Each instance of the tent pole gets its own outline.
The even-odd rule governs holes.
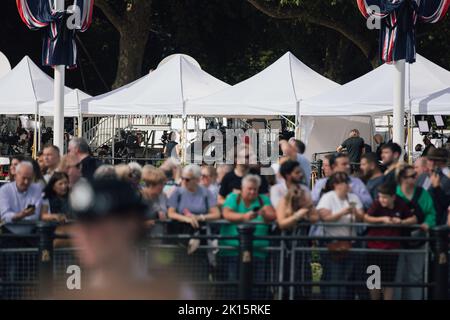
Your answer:
[[[37,102],[35,107],[34,122],[34,128],[33,143],[32,158],[35,159],[37,158],[37,117],[38,109],[38,105]]]
[[[404,120],[405,112],[404,108],[405,102],[405,60],[399,60],[394,63],[394,91],[393,95],[394,99],[393,118],[393,142],[399,144],[401,148],[403,154],[405,145]]]
[[[117,115],[114,115],[112,119],[112,165],[116,164],[115,163],[115,130],[115,125],[117,117]]]
[[[37,148],[38,146],[38,151],[42,150],[41,149],[41,138],[42,140],[41,135],[41,117],[39,109],[38,112],[38,122],[39,126],[38,135],[38,143]]]
[[[186,109],[186,105],[185,101],[183,101],[182,120],[182,125],[180,141],[181,147],[181,160],[182,164],[185,164],[186,160],[186,156],[187,136],[187,120]]]
[[[77,135],[80,139],[81,138],[83,134],[82,131],[82,126],[83,118],[80,110],[78,117],[77,123],[78,129]]]
[[[296,107],[295,124],[295,138],[297,139],[301,139],[300,122],[301,118],[300,113],[300,100],[296,102]]]

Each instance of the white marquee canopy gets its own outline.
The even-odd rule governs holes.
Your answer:
[[[300,114],[303,116],[331,116],[370,115],[385,114],[392,113],[393,109],[393,76],[394,68],[392,65],[385,64],[368,73],[340,87],[315,97],[303,101],[300,106]],[[450,72],[433,63],[422,56],[417,55],[417,62],[406,67],[406,86],[405,109],[409,111],[409,101],[414,101],[421,97],[433,97],[436,93],[449,88],[450,84]],[[422,98],[422,105],[425,100]],[[435,104],[439,106],[439,101]]]
[[[26,55],[18,64],[18,65],[0,79],[0,114],[32,114],[36,113],[38,104],[48,101],[53,99],[53,79],[45,73]],[[67,93],[70,89],[66,88]]]
[[[292,53],[288,52],[271,65],[259,73],[244,81],[217,93],[200,99],[192,100],[187,102],[187,115],[243,116],[295,115],[298,102],[303,99],[314,96],[338,87],[338,84],[322,76],[298,60]]]
[[[75,89],[65,94],[64,99],[64,117],[79,117],[80,115],[81,101],[86,99],[91,98],[91,96],[78,89]],[[52,100],[39,105],[39,114],[42,116],[53,116],[54,112],[54,100]]]
[[[187,100],[206,96],[222,90],[229,85],[213,77],[201,69],[182,55],[175,55],[172,58],[147,75],[129,84],[105,94],[82,101],[82,111],[83,115],[182,115],[184,110],[184,106]]]

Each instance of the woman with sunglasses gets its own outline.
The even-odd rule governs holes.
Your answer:
[[[421,224],[421,231],[413,232],[411,236],[425,236],[422,233],[427,231],[436,225],[436,213],[432,197],[429,192],[420,187],[416,186],[417,174],[412,166],[408,165],[402,165],[397,170],[396,176],[398,185],[397,184],[396,195],[406,203],[416,216],[418,223]],[[424,277],[425,256],[422,252],[416,253],[402,253],[399,257],[396,282],[415,283],[423,283]],[[412,287],[408,288],[403,288],[395,290],[394,299],[421,300],[423,297],[423,288],[417,288]],[[416,250],[425,250],[423,243],[416,243],[415,245],[409,244],[408,248]],[[407,243],[403,242],[404,246]]]
[[[199,223],[207,221],[216,220],[220,218],[220,214],[217,205],[216,199],[209,189],[199,185],[201,170],[198,165],[187,165],[182,172],[182,186],[177,188],[171,195],[169,199],[169,203],[168,215],[170,219],[188,224],[195,229],[199,229]]]
[[[219,186],[216,181],[217,177],[217,173],[215,168],[209,165],[205,165],[201,167],[201,176],[200,185],[201,185],[211,191],[215,198],[217,198],[219,190]]]
[[[357,195],[350,192],[350,179],[346,172],[336,172],[329,177],[328,185],[331,190],[322,195],[317,206],[320,219],[327,224],[332,224],[336,223],[336,226],[330,225],[324,226],[323,231],[325,237],[343,237],[356,236],[356,227],[351,226],[353,222],[363,221],[364,217],[363,206]],[[326,240],[325,244],[328,250],[322,257],[323,278],[327,281],[349,281],[353,273],[354,262],[350,250],[352,245],[351,241]],[[324,288],[325,299],[353,299],[347,286],[334,286]]]

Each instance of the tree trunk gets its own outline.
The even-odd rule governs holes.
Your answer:
[[[123,27],[120,39],[120,45],[118,63],[116,77],[115,81],[112,87],[117,88],[127,84],[141,77],[142,73],[142,67],[148,36],[148,31],[131,27],[129,28]]]
[[[113,0],[95,0],[96,6],[101,9],[107,18],[120,34],[120,46],[116,78],[112,88],[117,88],[127,84],[139,78],[142,74],[142,66],[146,47],[149,35],[151,24],[151,10],[152,0],[130,0],[126,2],[126,8],[124,12],[117,12],[111,4]]]

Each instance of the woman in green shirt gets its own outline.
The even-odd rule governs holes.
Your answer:
[[[265,224],[276,219],[276,213],[267,196],[258,194],[258,191],[261,184],[261,177],[249,174],[242,179],[240,194],[232,193],[228,195],[223,206],[223,217],[227,220],[233,223],[223,225],[220,234],[223,236],[238,236],[237,223],[256,222],[254,236],[266,236],[269,230],[269,226]],[[239,252],[237,248],[239,245],[239,240],[231,239],[233,240],[220,240],[220,246],[227,246],[236,247],[236,249],[223,249],[219,251],[221,269],[219,273],[222,277],[224,281],[237,281],[238,269]],[[269,245],[269,240],[253,240],[253,256],[254,282],[265,282],[266,274],[266,261],[267,253],[263,249]],[[266,298],[266,291],[261,287],[253,289],[253,298],[260,299]],[[231,295],[235,294],[232,289],[229,294]],[[226,298],[235,297],[235,295],[223,297]]]
[[[418,221],[421,225],[421,230],[425,232],[436,225],[436,213],[432,198],[429,192],[420,187],[416,186],[417,174],[412,166],[408,165],[404,165],[399,168],[397,175],[397,181],[398,183],[396,191],[397,196],[403,200],[414,212]],[[421,252],[401,253],[399,257],[396,282],[415,283],[424,283],[424,270],[426,254]],[[398,290],[394,298],[396,299],[419,300],[423,299],[423,288],[408,287]],[[424,250],[424,244],[418,244],[418,246],[408,247],[414,250]],[[415,235],[413,231],[413,236],[420,236],[420,234]]]

